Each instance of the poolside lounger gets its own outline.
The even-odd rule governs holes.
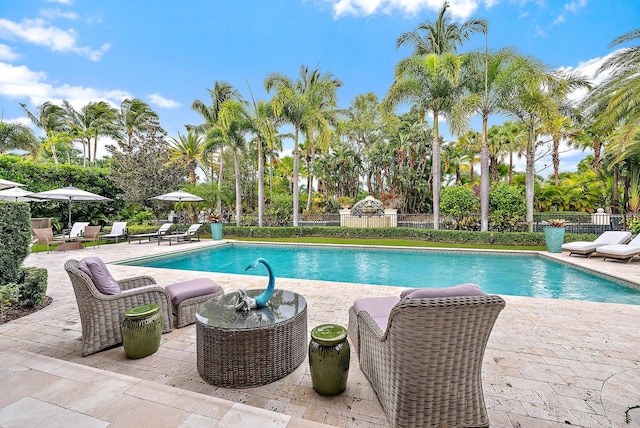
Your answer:
[[[112,226],[111,231],[107,234],[102,235],[102,239],[108,240],[115,239],[116,243],[118,243],[118,240],[126,237],[127,233],[127,222],[114,222]]]
[[[625,260],[628,264],[636,255],[640,255],[640,234],[639,234],[627,244],[615,244],[605,245],[597,248],[596,255],[599,256],[603,256],[605,261],[608,257],[612,259]]]
[[[130,243],[132,239],[136,240],[136,238],[140,244],[143,239],[147,238],[149,242],[153,239],[158,239],[162,236],[166,235],[170,229],[173,224],[171,223],[163,223],[157,232],[152,233],[129,235],[128,242]]]
[[[171,245],[173,240],[177,242],[184,241],[191,241],[192,237],[196,237],[199,242],[199,235],[202,224],[192,224],[187,231],[183,233],[173,234],[167,234],[159,237],[158,241],[158,245],[160,245],[161,241],[165,240],[169,240],[169,245]]]
[[[598,248],[606,245],[617,244],[622,244],[631,238],[631,232],[615,231],[606,231],[593,241],[592,242],[584,241],[579,241],[567,243],[562,245],[562,249],[570,251],[570,255],[575,254],[592,256]]]

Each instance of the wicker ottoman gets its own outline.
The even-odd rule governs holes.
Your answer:
[[[194,323],[196,311],[201,304],[214,297],[224,294],[224,290],[212,280],[205,278],[199,278],[172,284],[165,288],[171,297],[174,326],[178,328]]]

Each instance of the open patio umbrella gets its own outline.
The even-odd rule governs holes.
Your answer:
[[[0,177],[0,189],[12,188],[15,187],[24,186],[24,184],[19,183],[8,180],[2,179]]]
[[[163,201],[184,202],[196,202],[203,201],[204,199],[196,195],[180,190],[176,191],[157,196],[150,198]]]
[[[0,200],[3,200],[13,202],[29,202],[37,199],[28,196],[33,195],[33,193],[25,190],[18,187],[13,187],[11,188],[7,188],[0,191]]]
[[[111,201],[112,199],[79,189],[73,186],[66,187],[42,192],[32,194],[31,197],[40,199],[53,200],[67,200],[69,204],[68,218],[69,228],[72,228],[71,209],[71,205],[73,201],[96,202],[100,202]]]

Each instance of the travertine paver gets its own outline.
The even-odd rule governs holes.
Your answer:
[[[585,427],[640,426],[640,410],[630,410],[631,425],[624,424],[625,412],[640,403],[639,325],[640,306],[504,296],[507,303],[497,322],[487,347],[483,368],[485,395],[492,427],[552,427],[572,425]],[[321,397],[313,391],[307,361],[284,379],[262,387],[243,389],[226,389],[209,385],[199,377],[196,367],[195,327],[191,325],[164,335],[158,352],[141,360],[126,360],[122,346],[81,358],[81,328],[71,284],[63,266],[66,259],[98,256],[109,262],[147,255],[178,251],[212,244],[204,241],[171,246],[159,246],[154,243],[104,245],[99,248],[48,254],[31,254],[25,264],[46,267],[49,272],[49,294],[54,300],[51,306],[33,315],[0,326],[0,350],[16,348],[125,375],[162,385],[172,386],[293,417],[343,427],[388,427],[386,418],[368,381],[359,368],[357,359],[353,352],[347,390],[339,397]],[[278,278],[275,286],[302,294],[308,302],[308,329],[322,323],[347,324],[349,306],[356,298],[397,295],[400,289],[392,287],[284,279]],[[261,277],[108,265],[116,278],[147,274],[156,278],[161,285],[199,276],[210,277],[231,293],[241,287],[254,288],[264,287],[265,279]],[[579,265],[594,268],[634,282],[640,282],[640,260],[627,264],[562,255],[549,256]],[[209,415],[189,415],[192,421],[232,419],[233,414],[214,412]],[[84,406],[98,413],[102,396],[69,405]],[[118,390],[118,384],[111,384],[111,400]],[[259,419],[266,416],[258,411],[254,416]],[[153,414],[154,406],[142,408]]]

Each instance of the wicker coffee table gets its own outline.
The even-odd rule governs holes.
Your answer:
[[[232,387],[248,387],[268,384],[289,374],[302,363],[306,355],[307,343],[307,301],[299,294],[282,290],[276,290],[265,308],[248,311],[236,311],[235,306],[237,297],[237,293],[229,293],[209,300],[200,306],[196,313],[197,366],[200,376],[209,383],[219,386]],[[263,290],[248,290],[247,294],[252,297],[258,296]]]

